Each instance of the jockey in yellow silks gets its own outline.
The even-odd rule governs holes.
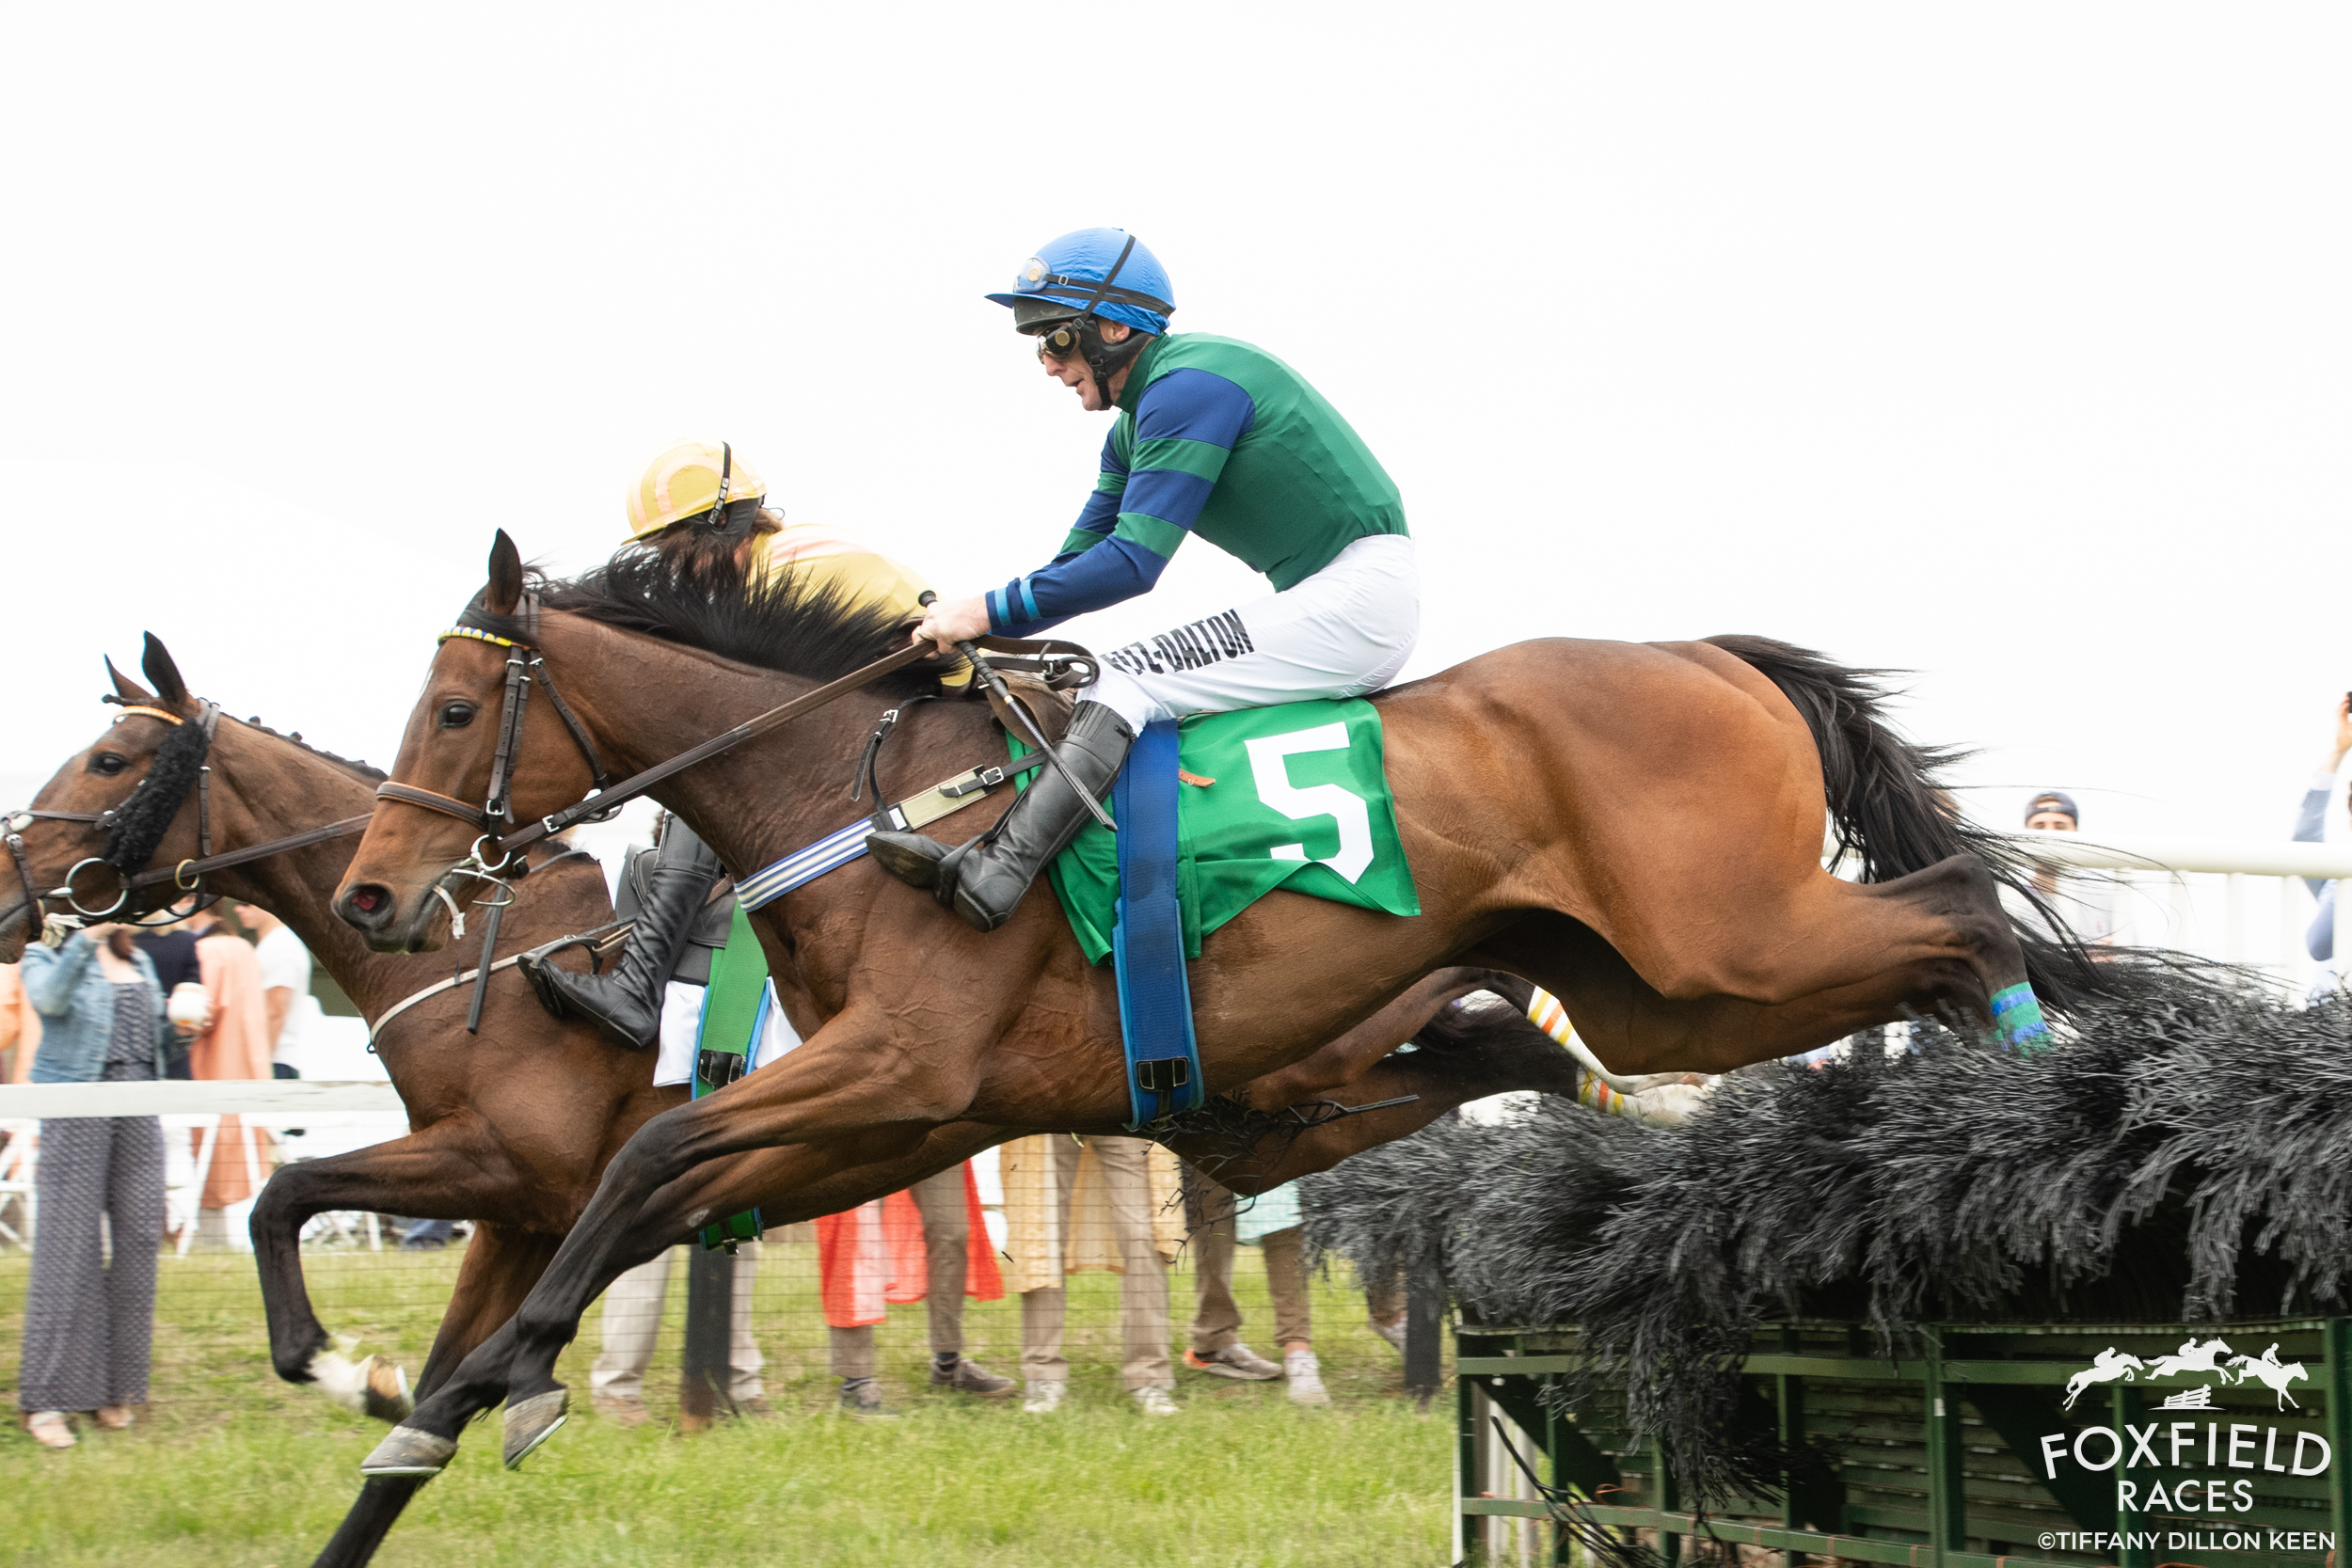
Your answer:
[[[788,570],[804,589],[831,587],[913,622],[923,614],[918,598],[930,586],[921,576],[890,558],[823,525],[792,522],[766,503],[767,486],[751,464],[726,443],[682,439],[668,446],[649,462],[626,497],[628,539],[684,565],[695,557],[732,554],[757,584]],[[722,869],[716,857],[684,824],[672,821],[642,885],[632,936],[619,962],[607,974],[580,974],[544,964],[533,966],[531,977],[544,998],[562,1010],[587,1018],[618,1045],[644,1050],[659,1036],[664,986]],[[966,682],[971,673],[957,669],[945,683]]]

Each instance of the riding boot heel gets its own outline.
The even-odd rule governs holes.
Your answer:
[[[947,845],[913,831],[878,831],[868,834],[865,843],[869,855],[887,874],[909,886],[929,890],[940,885],[942,865],[950,853]]]
[[[1009,919],[1038,874],[1075,839],[1092,816],[1086,801],[1057,768],[1041,771],[992,833],[956,852],[955,875],[949,879],[943,860],[941,887],[958,916],[981,932],[996,929]],[[1135,736],[1115,709],[1084,700],[1077,705],[1059,747],[1062,758],[1089,797],[1097,799],[1112,785]]]
[[[580,974],[544,963],[528,966],[529,977],[544,1001],[552,998],[560,1015],[581,1017],[623,1049],[644,1050],[658,1039],[664,990],[691,932],[723,870],[715,854],[680,821],[673,816],[638,890],[641,895],[628,942],[611,973],[603,974]]]

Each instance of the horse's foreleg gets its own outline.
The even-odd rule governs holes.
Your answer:
[[[505,1399],[511,1424],[521,1402],[560,1389],[552,1375],[555,1358],[573,1337],[587,1305],[617,1276],[723,1214],[758,1207],[772,1225],[835,1212],[895,1191],[999,1141],[1012,1131],[963,1122],[935,1129],[897,1123],[821,1144],[801,1143],[748,1150],[705,1163],[679,1154],[683,1130],[663,1125],[757,1084],[762,1074],[741,1080],[725,1091],[654,1118],[609,1165],[596,1196],[561,1245],[543,1278],[513,1318],[466,1358],[447,1384],[428,1397],[368,1463],[394,1464],[405,1452],[424,1465],[444,1462],[466,1420]]]
[[[485,1158],[479,1130],[453,1117],[394,1140],[338,1156],[290,1164],[275,1172],[255,1201],[250,1225],[275,1371],[288,1383],[316,1383],[339,1402],[381,1419],[398,1420],[410,1405],[397,1367],[373,1356],[356,1364],[338,1352],[312,1309],[302,1270],[299,1239],[304,1225],[318,1213],[340,1210],[362,1210],[429,1217],[468,1218],[494,1212],[512,1197],[512,1184],[496,1174],[504,1162]]]
[[[474,1350],[512,1318],[544,1275],[564,1238],[485,1222],[479,1224],[460,1271],[458,1281],[418,1384],[419,1398],[429,1397]]]
[[[428,1395],[485,1339],[505,1323],[542,1275],[560,1243],[560,1238],[481,1222],[468,1249],[453,1296],[418,1384],[420,1397]],[[339,1529],[315,1561],[314,1568],[352,1568],[367,1562],[422,1482],[419,1477],[370,1477]]]

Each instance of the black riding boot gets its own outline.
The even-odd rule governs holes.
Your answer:
[[[639,894],[633,929],[617,963],[605,974],[581,974],[525,959],[527,976],[553,1011],[587,1018],[609,1038],[625,1049],[643,1050],[657,1040],[665,985],[723,868],[716,855],[683,823],[673,816],[635,891]]]
[[[993,930],[1008,920],[1039,871],[1072,842],[1092,815],[1060,772],[1050,766],[1040,770],[993,832],[952,849],[915,832],[875,832],[866,840],[869,852],[887,872],[913,886],[932,888],[939,900],[977,930]],[[1081,701],[1057,749],[1073,772],[1097,799],[1113,783],[1135,735],[1123,720],[1107,705]]]

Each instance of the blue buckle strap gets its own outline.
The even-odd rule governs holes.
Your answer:
[[[1117,839],[1120,889],[1113,932],[1113,952],[1133,1115],[1129,1131],[1199,1106],[1204,1098],[1187,984],[1178,883],[1180,836],[1178,797],[1179,734],[1176,723],[1165,721],[1147,725],[1135,743],[1114,786],[1114,812],[1120,827]]]

